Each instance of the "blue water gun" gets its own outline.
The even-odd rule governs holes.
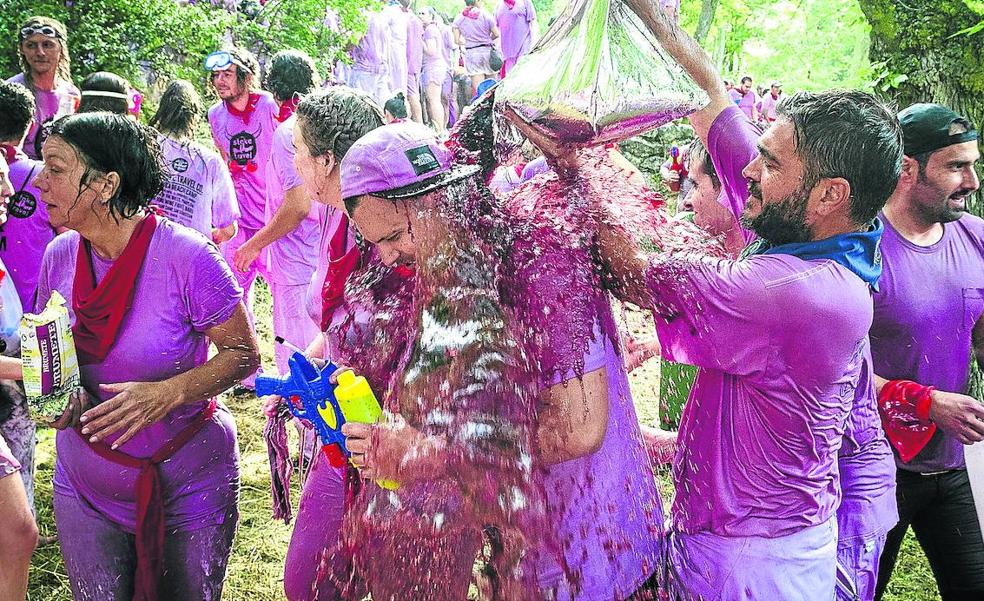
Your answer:
[[[258,375],[255,384],[256,396],[261,397],[275,394],[286,400],[286,404],[291,413],[299,419],[305,420],[313,425],[322,444],[322,450],[333,467],[342,467],[350,454],[345,445],[345,438],[340,429],[346,420],[334,393],[335,387],[329,379],[338,367],[329,361],[320,370],[300,352],[295,352],[288,358],[289,374],[283,377]]]

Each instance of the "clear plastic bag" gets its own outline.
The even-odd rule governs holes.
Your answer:
[[[7,356],[16,356],[20,348],[20,342],[19,327],[23,312],[22,304],[13,281],[10,277],[4,265],[0,262],[0,353]]]
[[[629,7],[620,0],[572,0],[566,11],[560,15],[530,54],[521,59],[497,88],[496,104],[504,103],[543,132],[569,144],[588,146],[620,141],[694,112],[707,104],[707,96],[659,44]]]

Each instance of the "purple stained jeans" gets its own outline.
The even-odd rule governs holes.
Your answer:
[[[865,536],[858,536],[850,539],[838,541],[838,568],[837,597],[838,601],[872,601],[875,596],[878,573],[879,561],[887,539],[887,532]]]
[[[64,558],[75,601],[128,601],[132,599],[136,562],[135,537],[95,512],[88,504],[72,496],[55,493],[54,506],[61,551]],[[217,601],[221,598],[229,558],[239,516],[237,507],[229,508],[222,523],[186,531],[167,531],[165,536],[164,573],[161,581],[160,598]]]
[[[324,454],[319,449],[302,491],[292,536],[285,559],[284,586],[286,596],[289,601],[327,601],[340,598],[338,590],[330,578],[318,583],[319,567],[323,561],[330,562],[326,567],[329,574],[342,575],[345,569],[340,553],[335,552],[340,542],[340,533],[344,504],[344,470],[330,467]]]

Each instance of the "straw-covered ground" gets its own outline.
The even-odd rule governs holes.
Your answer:
[[[266,452],[262,438],[263,420],[255,397],[226,395],[224,401],[236,417],[241,454],[242,490],[240,501],[241,520],[230,563],[224,598],[231,601],[282,601],[282,564],[290,534],[290,527],[270,519],[269,475]],[[923,555],[910,533],[886,601],[929,601],[938,599],[931,573]],[[32,563],[28,599],[35,601],[62,601],[72,599],[58,545],[52,544],[38,548]],[[51,484],[54,462],[54,436],[51,430],[40,431],[37,463],[38,515],[41,535],[56,534],[51,504],[52,494]],[[658,361],[653,361],[632,373],[633,392],[641,422],[654,425],[657,421]],[[270,298],[266,288],[261,283],[257,291],[257,319],[264,365],[272,366]],[[664,499],[672,499],[672,486],[665,470],[657,474]],[[642,320],[630,316],[631,328],[640,334],[645,328]]]

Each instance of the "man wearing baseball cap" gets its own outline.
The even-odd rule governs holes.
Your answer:
[[[874,297],[874,316],[870,337],[880,405],[887,432],[896,451],[899,524],[889,533],[880,566],[877,598],[881,598],[890,579],[903,538],[910,524],[927,556],[943,599],[984,599],[984,546],[964,459],[964,446],[984,439],[984,405],[967,395],[970,361],[984,362],[984,221],[967,213],[966,200],[980,187],[975,168],[979,162],[978,133],[971,122],[948,108],[937,104],[916,104],[898,113],[903,132],[905,156],[901,178],[882,215],[885,228],[882,240],[883,273]],[[912,404],[918,424],[916,439],[899,437],[886,411],[901,404]]]
[[[341,187],[348,212],[366,240],[374,244],[383,264],[417,265],[416,289],[427,290],[458,265],[478,260],[446,288],[458,299],[451,310],[434,311],[415,297],[411,322],[440,320],[448,313],[462,313],[479,294],[474,291],[487,269],[500,274],[489,295],[496,310],[502,309],[508,331],[537,332],[515,388],[532,378],[537,412],[533,475],[542,473],[546,501],[545,530],[523,532],[526,543],[540,551],[535,566],[537,592],[530,598],[623,599],[649,592],[661,560],[662,508],[641,437],[608,297],[589,277],[593,267],[588,251],[578,255],[558,240],[557,230],[570,224],[554,222],[546,209],[529,214],[508,201],[499,206],[478,178],[479,166],[457,164],[432,131],[416,123],[400,123],[377,128],[353,144],[341,163]],[[475,439],[467,433],[477,418],[483,441],[498,441],[496,452],[466,453],[469,465],[451,462],[446,473],[468,497],[469,479],[460,475],[490,462],[493,470],[516,444],[513,440],[526,422],[507,389],[496,403],[496,419],[485,425],[473,398],[502,387],[501,363],[475,351],[487,335],[479,333],[441,342],[438,354],[452,358],[453,373],[480,374],[485,383],[470,393],[458,383],[443,395],[454,399],[453,423],[421,420],[421,416],[441,414],[438,399],[424,393],[411,402],[401,398],[421,374],[416,362],[407,365],[399,387],[386,392],[401,400],[406,423],[419,425],[401,432],[351,422],[343,427],[354,462],[367,478],[392,477],[401,483],[400,491],[381,491],[373,500],[374,514],[386,516],[395,500],[409,511],[421,500],[405,492],[422,454],[414,448],[455,449]],[[440,576],[468,584],[475,548],[462,544],[451,548],[462,569]],[[406,574],[435,559],[419,553],[399,559],[411,566],[387,565],[389,573]],[[434,331],[459,331],[435,321],[422,336],[413,356],[427,358]],[[366,578],[376,586],[390,584],[374,556]],[[486,318],[470,320],[463,331],[488,323]],[[401,470],[396,473],[386,471],[395,454]],[[426,463],[442,465],[440,449]],[[470,240],[481,240],[481,251],[475,255]],[[524,345],[523,336],[518,336],[509,348]],[[414,598],[460,598],[425,596],[416,588]],[[378,598],[409,598],[405,595],[382,594]],[[486,477],[497,482],[508,470]],[[412,586],[412,576],[406,576],[400,586]],[[570,299],[588,300],[584,309]]]

